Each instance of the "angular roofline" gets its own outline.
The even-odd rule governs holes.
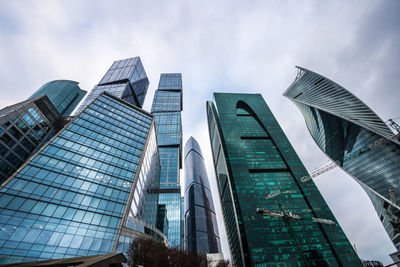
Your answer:
[[[297,74],[295,79],[285,92],[282,95],[288,98],[294,102],[298,102],[306,105],[316,107],[304,101],[297,99],[295,100],[294,98],[287,95],[288,93],[297,83],[303,76],[304,74],[308,72],[321,77],[325,79],[339,89],[343,90],[365,107],[371,114],[374,118],[372,119],[379,121],[383,127],[387,128],[388,132],[392,133],[391,136],[387,136],[382,132],[378,131],[372,127],[346,117],[342,115],[337,113],[333,113],[333,112],[327,109],[318,106],[317,108],[322,110],[328,113],[341,118],[347,121],[349,121],[373,132],[396,143],[400,144],[400,142],[396,140],[389,138],[394,135],[392,131],[380,117],[365,103],[355,95],[351,92],[345,88],[334,81],[322,75],[308,69],[298,66],[294,66],[299,70]]]

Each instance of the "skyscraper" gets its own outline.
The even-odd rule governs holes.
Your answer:
[[[77,114],[81,111],[95,99],[104,91],[109,93],[132,104],[141,108],[144,102],[148,87],[149,81],[147,77],[141,61],[139,57],[135,57],[126,59],[115,61],[97,86],[93,88],[78,109]]]
[[[187,250],[196,253],[201,254],[220,253],[220,243],[216,217],[214,206],[206,169],[202,153],[199,145],[193,137],[190,137],[185,146],[184,160],[185,164],[185,227],[186,231],[185,236],[185,246]]]
[[[86,91],[82,90],[78,85],[78,82],[67,80],[54,80],[56,81],[51,81],[45,84],[27,99],[31,99],[42,95],[46,95],[61,115],[67,116],[71,114],[85,95]]]
[[[135,237],[144,236],[167,242],[166,238],[156,227],[158,195],[151,192],[157,191],[159,186],[160,164],[157,148],[153,116],[128,102],[104,91],[86,105],[70,123],[37,152],[30,160],[1,185],[0,194],[0,263],[4,263],[94,255],[126,251],[130,241]]]
[[[0,185],[13,173],[41,146],[52,137],[62,127],[64,122],[62,117],[46,95],[43,95],[6,107],[0,110]]]
[[[362,264],[314,183],[301,183],[300,179],[308,173],[260,94],[236,94],[214,93],[214,102],[207,102],[207,111],[210,139],[218,187],[230,250],[234,263],[238,266],[272,265],[293,266],[362,266]]]
[[[158,148],[160,156],[161,168],[159,198],[159,205],[166,205],[168,224],[168,239],[172,247],[180,247],[181,225],[181,198],[180,175],[180,170],[182,166],[181,151],[181,145],[182,131],[181,122],[182,100],[182,75],[179,73],[165,73],[161,75],[158,89],[155,93],[151,112],[154,117],[156,127]]]
[[[299,71],[295,80],[287,90],[284,95],[294,102],[304,116],[308,129],[314,140],[320,148],[331,160],[335,162],[358,182],[370,198],[383,225],[395,246],[400,250],[400,191],[400,141],[383,121],[363,102],[343,87],[323,76],[309,70],[298,67]]]

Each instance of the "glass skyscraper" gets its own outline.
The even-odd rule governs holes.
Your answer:
[[[185,248],[189,251],[200,254],[220,253],[221,252],[219,235],[215,211],[213,203],[212,195],[203,157],[200,147],[196,140],[191,136],[186,143],[184,152],[185,172],[185,227]]]
[[[63,125],[65,121],[46,95],[43,95],[6,107],[0,110],[0,185],[25,162],[35,151],[52,137]]]
[[[77,114],[81,111],[95,99],[104,91],[109,93],[132,104],[141,108],[144,102],[147,91],[149,85],[149,81],[147,77],[141,61],[139,57],[131,58],[115,61],[97,86],[93,88],[78,109]]]
[[[68,125],[32,156],[28,162],[1,185],[0,192],[0,263],[5,263],[84,256],[121,252],[126,251],[132,238],[144,236],[168,243],[167,239],[156,227],[158,195],[153,193],[159,189],[160,167],[153,116],[134,105],[107,92],[103,91],[89,103],[72,119]]]
[[[313,181],[302,183],[301,178],[308,174],[275,118],[260,94],[238,94],[214,93],[214,102],[207,102],[207,112],[210,138],[218,188],[229,245],[234,264],[238,266],[362,266],[362,264]]]
[[[400,140],[381,119],[363,102],[343,87],[323,76],[309,70],[298,67],[299,71],[295,80],[287,90],[284,95],[294,102],[303,114],[309,131],[315,141],[322,151],[360,184],[370,198],[384,227],[397,249],[400,249]]]
[[[182,131],[181,122],[182,100],[182,75],[179,73],[165,73],[161,75],[158,90],[156,90],[153,101],[151,113],[153,114],[156,127],[158,148],[160,156],[161,168],[159,198],[159,205],[166,205],[168,224],[168,239],[172,247],[181,247],[180,241],[181,237],[181,198],[180,175],[180,170],[182,166],[181,151],[181,145]]]
[[[85,95],[86,91],[82,90],[78,85],[78,82],[67,80],[55,80],[45,84],[27,99],[31,99],[42,95],[46,95],[61,115],[67,116],[71,114]]]

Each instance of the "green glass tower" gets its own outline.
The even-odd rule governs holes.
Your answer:
[[[328,206],[313,182],[301,183],[300,179],[308,174],[306,170],[269,108],[260,94],[237,94],[215,93],[213,102],[207,102],[207,113],[210,138],[218,187],[230,250],[235,265],[240,266],[362,266],[362,264]]]
[[[78,82],[69,80],[55,80],[49,82],[45,84],[27,99],[32,99],[42,95],[46,95],[61,115],[69,116],[72,112],[77,106],[86,94],[86,92],[79,87]]]

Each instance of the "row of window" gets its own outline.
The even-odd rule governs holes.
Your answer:
[[[96,110],[96,106],[101,108],[107,108],[107,105],[110,105],[111,109],[109,110],[111,111],[113,116],[119,115],[123,117],[128,121],[123,121],[124,123],[128,123],[129,125],[129,121],[136,123],[140,125],[143,125],[142,121],[146,124],[151,124],[151,120],[152,120],[151,116],[145,114],[141,112],[131,108],[124,105],[122,105],[107,96],[102,96],[93,108],[94,109]],[[108,110],[104,110],[104,112],[108,113]],[[106,106],[103,105],[106,104]],[[134,126],[134,124],[131,125]]]
[[[176,92],[160,91],[156,91],[153,101],[152,110],[152,112],[161,111],[180,111],[181,109],[181,94]]]
[[[156,126],[159,125],[168,124],[172,125],[176,124],[180,125],[181,123],[181,116],[180,112],[164,112],[160,113],[154,113],[154,119]]]
[[[161,90],[167,89],[182,90],[182,76],[180,73],[176,73],[174,74],[161,74],[159,85],[158,89]]]
[[[135,189],[132,203],[130,211],[130,215],[148,223],[155,227],[156,225],[158,195],[152,190],[159,188],[160,166],[158,151],[156,145],[155,132],[153,127],[150,133],[149,142],[144,152],[144,156],[138,179],[135,185]]]
[[[171,247],[175,247],[180,245],[180,241],[181,227],[180,223],[181,217],[181,210],[180,206],[181,202],[181,195],[178,193],[164,193],[159,195],[159,204],[165,204],[167,209],[168,229],[168,240],[170,243]]]
[[[1,159],[0,168],[0,182],[5,180],[9,176],[25,161],[34,149],[44,138],[50,129],[47,123],[42,119],[37,111],[32,107],[21,117],[18,116],[11,121],[6,122],[3,126],[6,130],[0,129],[0,161]]]
[[[0,228],[0,240],[1,254],[6,255],[5,259],[18,257],[38,259],[36,258],[61,257],[55,254],[62,254],[70,253],[74,256],[81,255],[85,256],[91,254],[90,251],[95,252],[92,254],[98,254],[98,251],[105,253],[109,252],[112,245],[117,230],[114,225],[112,228],[57,218],[51,218],[43,215],[29,214],[23,212],[9,213],[2,212],[0,216],[0,222],[5,223]],[[71,214],[73,219],[76,215],[78,220],[82,221],[86,216],[76,212],[71,212],[68,208],[63,214]],[[119,225],[119,220],[115,220],[115,217],[110,217],[109,221],[116,225]],[[94,214],[92,220],[97,220],[101,223],[105,219],[101,217],[94,218]],[[55,212],[59,213],[64,211],[55,209]]]
[[[125,158],[130,158],[132,154],[138,156],[140,155],[142,149],[143,143],[133,143],[133,146],[121,142],[121,140],[118,140],[119,135],[113,131],[107,130],[102,129],[104,128],[96,128],[102,132],[96,132],[91,130],[74,124],[69,126],[65,132],[65,134],[63,133],[59,136],[75,142],[82,145],[89,146],[100,149],[102,149],[103,145],[107,144],[108,147],[112,147],[107,151],[103,151],[114,156],[118,153],[123,153],[118,155]],[[54,144],[60,145],[59,142],[65,144],[66,142],[62,140]],[[91,151],[87,151],[89,155]]]
[[[109,133],[114,133],[116,138],[123,142],[132,140],[135,142],[141,142],[143,143],[148,133],[141,132],[147,130],[144,127],[138,128],[142,131],[136,130],[133,128],[126,130],[122,129],[122,127],[116,128],[116,123],[111,123],[106,120],[95,119],[91,118],[84,113],[81,117],[75,120],[77,126],[86,128],[92,130],[96,132],[100,132],[100,129],[109,129]],[[105,127],[102,128],[103,124]]]
[[[114,69],[123,68],[134,65],[139,63],[139,59],[138,57],[134,57],[132,58],[124,59],[122,60],[114,61],[111,67],[110,66],[110,70]]]
[[[113,173],[115,169],[114,166],[118,168],[122,168],[127,171],[134,169],[139,161],[140,155],[140,150],[135,150],[137,154],[128,153],[129,157],[126,157],[127,160],[124,160],[112,154],[110,150],[102,149],[103,142],[100,145],[94,149],[89,145],[82,145],[68,141],[60,138],[61,141],[48,146],[45,151],[50,156],[61,159],[70,161],[83,166],[83,167],[101,171]],[[68,150],[66,150],[53,145],[58,145],[64,141],[65,146],[60,145]],[[95,157],[96,161],[90,158]],[[110,153],[102,152],[106,151]]]
[[[167,184],[171,183],[174,184],[178,184],[179,182],[179,152],[178,148],[166,148],[162,147],[164,148],[159,148],[160,161],[161,165],[160,182],[161,186],[163,184]]]
[[[146,77],[145,71],[144,71],[143,67],[140,62],[136,61],[137,64],[127,65],[126,61],[122,61],[120,62],[114,63],[111,68],[110,68],[102,79],[99,84],[103,84],[112,82],[121,81],[125,79],[129,79],[131,83],[144,78]]]
[[[5,223],[0,230],[0,254],[15,257],[42,259],[53,257],[63,257],[89,254],[94,250],[98,253],[107,253],[111,252],[113,242],[132,184],[138,162],[153,118],[131,108],[110,97],[103,95],[86,109],[87,111],[75,120],[1,190],[7,199],[0,199],[0,221]],[[139,176],[138,190],[142,192],[139,198],[143,198],[158,175],[148,175],[156,169],[154,164],[158,159],[155,144],[155,136],[153,136],[152,154],[145,158],[142,169],[143,175]],[[147,207],[149,203],[146,199],[145,210],[151,213],[155,221],[157,199],[153,199],[153,207]],[[103,232],[89,229],[93,226],[105,228]],[[30,113],[29,118],[36,118],[34,113]],[[72,224],[79,224],[74,231]],[[140,199],[134,201],[139,205]],[[149,182],[149,177],[155,178]],[[9,220],[2,220],[8,216]]]
[[[129,191],[125,192],[130,188],[127,185],[125,190],[121,190],[113,189],[109,187],[77,179],[75,180],[66,176],[58,176],[52,184],[50,179],[43,179],[40,184],[38,178],[28,181],[20,178],[14,180],[6,185],[7,192],[15,193],[19,192],[19,195],[39,200],[55,202],[54,203],[74,206],[79,208],[83,208],[94,211],[102,210],[109,214],[121,215],[123,205],[127,199]]]

